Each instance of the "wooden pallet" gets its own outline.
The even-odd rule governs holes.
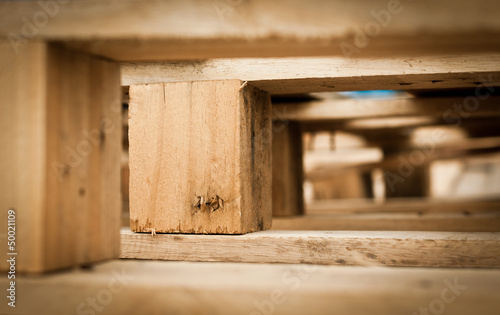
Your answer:
[[[362,313],[442,312],[494,314],[498,313],[500,218],[498,204],[462,203],[417,205],[405,202],[403,211],[390,205],[338,209],[338,205],[315,205],[306,209],[302,195],[301,132],[345,128],[372,135],[373,144],[391,143],[408,158],[416,148],[401,135],[408,129],[445,122],[459,124],[477,137],[457,145],[441,144],[434,149],[441,158],[472,152],[482,155],[499,152],[497,90],[500,85],[500,4],[494,0],[462,1],[292,1],[136,1],[90,1],[50,2],[21,1],[0,3],[0,90],[2,115],[0,119],[1,169],[0,223],[7,222],[7,209],[16,211],[19,311],[38,314],[120,312],[227,313]],[[120,231],[121,85],[130,86],[130,206],[132,231]],[[327,98],[290,103],[270,97],[306,93],[367,90],[376,89],[407,90],[414,96],[383,102],[361,100],[335,101]],[[20,274],[62,270],[120,257],[132,260],[110,261],[87,271],[70,270],[34,278]],[[367,126],[366,119],[404,118],[404,122],[379,124],[376,129]],[[398,154],[376,166],[397,167]],[[7,224],[1,224],[0,233],[2,244],[7,240]],[[156,262],[137,259],[200,261],[196,262]],[[304,177],[309,180],[323,176],[313,170]],[[0,262],[0,270],[7,271],[10,266],[5,259]],[[117,275],[120,271],[131,275],[130,282]],[[11,311],[2,303],[0,312]],[[2,276],[1,285],[11,284]]]

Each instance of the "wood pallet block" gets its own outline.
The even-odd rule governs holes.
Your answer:
[[[238,80],[181,82],[130,86],[129,138],[130,142],[130,216],[131,230],[137,232],[227,234],[238,234],[269,229],[271,225],[271,110],[269,95]]]
[[[59,45],[33,41],[25,44],[16,54],[8,41],[0,41],[0,96],[3,100],[0,104],[0,142],[2,149],[0,191],[0,223],[1,244],[7,244],[7,209],[14,209],[16,214],[16,271],[21,272],[41,272],[104,260],[115,257],[119,254],[120,239],[119,235],[121,206],[120,185],[121,130],[120,77],[118,64],[83,53],[75,52]],[[1,259],[0,270],[8,270],[9,266],[6,260]]]
[[[273,161],[272,172],[272,212],[274,216],[294,216],[304,214],[303,187],[302,134],[299,124],[280,119],[273,122],[272,157]]]

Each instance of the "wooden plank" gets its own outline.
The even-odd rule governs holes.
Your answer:
[[[491,117],[466,117],[469,111],[463,111],[462,116],[445,111],[442,117],[432,116],[409,116],[380,118],[363,118],[348,120],[325,120],[305,121],[300,123],[304,132],[308,132],[329,131],[342,130],[362,136],[375,143],[382,138],[400,138],[395,140],[399,140],[408,139],[408,132],[417,128],[424,127],[428,128],[446,126],[449,128],[463,129],[469,133],[471,138],[482,138],[499,136],[500,132],[496,127],[498,123],[498,117],[491,115]],[[396,146],[405,146],[404,143],[394,142]]]
[[[469,233],[448,232],[372,231],[264,231],[238,236],[210,235],[203,236],[195,235],[175,235],[167,234],[155,235],[134,233],[125,228],[122,231],[121,258],[166,260],[236,262],[257,263],[307,263],[337,265],[422,266],[429,267],[484,267],[491,268],[500,266],[500,233],[495,232]]]
[[[351,214],[374,213],[416,213],[420,214],[441,213],[462,213],[466,214],[475,213],[490,213],[496,211],[500,208],[500,200],[495,199],[487,200],[468,198],[441,199],[435,198],[392,198],[380,203],[369,199],[353,200],[332,200],[316,201],[306,205],[306,212],[309,214],[328,215],[333,214]]]
[[[274,129],[272,143],[273,156],[272,177],[272,201],[273,215],[302,215],[304,211],[303,190],[302,147],[300,124],[284,122],[276,121]]]
[[[462,139],[458,142],[445,141],[441,143],[437,142],[429,142],[416,145],[411,145],[407,147],[400,147],[399,150],[386,156],[382,161],[373,163],[368,163],[361,165],[346,165],[341,167],[317,170],[312,170],[305,172],[304,176],[307,180],[316,181],[331,178],[337,174],[355,169],[369,171],[375,168],[381,168],[385,170],[391,170],[398,169],[403,164],[402,160],[408,161],[416,152],[423,152],[423,160],[413,166],[424,165],[436,160],[443,159],[451,159],[473,155],[478,156],[484,155],[487,156],[500,151],[500,137],[486,137],[484,138],[472,138]],[[398,182],[395,177],[390,180]]]
[[[250,314],[303,314],[305,309],[314,314],[407,314],[418,313],[420,309],[440,310],[443,306],[447,313],[461,315],[473,314],[496,315],[498,311],[498,292],[500,288],[500,271],[493,269],[480,269],[388,268],[365,267],[300,265],[166,262],[122,260],[101,264],[90,270],[75,270],[38,277],[20,277],[19,282],[23,294],[16,307],[16,312],[31,314],[61,314],[102,312],[108,314],[123,314],[135,309],[142,309],[153,314],[164,313],[193,314],[200,313],[229,315],[237,313]],[[1,277],[0,284],[8,288],[6,277]],[[7,311],[5,302],[0,309]]]
[[[207,0],[162,2],[155,0],[142,1],[132,0],[102,2],[97,0],[64,2],[41,5],[33,1],[2,2],[0,6],[0,36],[13,38],[16,43],[34,39],[72,41],[73,46],[116,60],[178,60],[229,57],[246,57],[352,55],[371,56],[390,55],[411,55],[418,56],[428,53],[462,53],[500,50],[500,42],[493,40],[500,32],[500,24],[495,13],[500,9],[498,2],[491,0],[465,1],[421,1],[412,3],[381,0],[334,1],[316,0],[305,2],[294,0],[280,0],[271,2],[264,0],[250,1],[217,1]],[[450,24],[450,17],[467,15],[467,19],[454,19]]]
[[[318,150],[312,151],[306,151],[304,154],[304,169],[305,173],[327,171],[337,169],[344,171],[348,167],[378,163],[384,159],[384,155],[381,149],[374,147],[370,148],[347,148],[335,151]]]
[[[315,100],[306,102],[284,103],[273,103],[273,108],[280,113],[280,118],[284,120],[299,121],[312,121],[345,120],[369,118],[404,117],[422,116],[443,118],[456,123],[458,118],[484,117],[496,117],[500,115],[500,97],[496,96],[491,96],[479,102],[479,105],[475,111],[467,111],[463,106],[466,96],[458,97],[439,97],[417,98],[381,99],[329,99]],[[455,109],[455,104],[460,107],[462,111]],[[471,92],[471,96],[474,96],[474,92]]]
[[[130,87],[129,137],[130,141],[130,201],[131,227],[133,231],[144,232],[154,230],[158,233],[211,233],[238,234],[270,228],[272,211],[271,196],[271,111],[269,95],[238,80],[223,81],[187,82],[144,85],[134,85]]]
[[[473,214],[453,213],[440,214],[432,213],[428,214],[406,213],[390,213],[339,214],[321,215],[308,214],[301,217],[279,217],[273,218],[273,230],[319,230],[330,231],[335,230],[362,231],[432,231],[455,232],[500,232],[500,212],[494,212],[492,213]]]
[[[39,272],[95,262],[115,257],[119,254],[119,236],[121,203],[120,188],[120,161],[121,141],[119,68],[117,64],[54,45],[37,42],[29,43],[16,55],[7,41],[0,44],[1,66],[0,87],[1,109],[4,114],[0,118],[0,142],[3,150],[1,166],[2,171],[0,207],[4,210],[0,213],[1,222],[7,222],[7,209],[13,208],[16,213],[17,272]],[[7,240],[7,224],[0,226],[0,235],[2,243]],[[8,266],[6,260],[1,260],[0,269],[7,270]]]
[[[446,125],[451,125],[438,117],[426,116],[403,116],[401,117],[375,118],[364,118],[349,120],[328,120],[308,121],[300,122],[304,132],[333,131],[339,130],[352,133],[358,134],[362,136],[368,135],[371,139],[383,137],[387,134],[392,134],[396,135],[399,133],[407,134],[409,130],[413,130],[422,127],[428,127]],[[395,142],[396,144],[400,144],[401,142]]]
[[[384,57],[362,58],[329,57],[307,58],[294,58],[228,59],[219,59],[202,61],[158,62],[146,63],[142,62],[122,63],[122,85],[192,80],[206,80],[239,79],[250,82],[257,87],[272,94],[286,94],[337,91],[375,90],[379,89],[396,90],[441,89],[450,88],[480,88],[481,95],[492,92],[477,84],[481,83],[487,86],[499,86],[500,55],[493,53],[464,55],[443,55],[408,57],[399,57],[394,54]]]

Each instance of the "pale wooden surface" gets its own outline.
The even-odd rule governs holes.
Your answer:
[[[21,272],[39,272],[93,262],[116,257],[119,252],[119,235],[121,206],[120,185],[121,126],[120,119],[119,68],[117,64],[80,53],[76,53],[58,46],[35,42],[27,44],[19,54],[14,54],[9,44],[3,41],[0,45],[0,91],[2,114],[0,118],[1,167],[2,171],[0,204],[2,225],[0,229],[2,244],[6,244],[7,208],[14,208],[17,213],[17,270]],[[3,271],[8,268],[6,260],[1,260],[0,267]]]
[[[0,142],[2,146],[1,168],[2,172],[0,205],[2,209],[0,216],[2,224],[0,228],[2,246],[6,251],[7,231],[7,208],[16,206],[17,211],[17,222],[24,224],[16,232],[22,255],[24,261],[20,261],[17,267],[22,270],[43,270],[43,235],[45,231],[43,226],[45,206],[44,207],[45,191],[41,188],[45,183],[44,169],[46,162],[46,148],[44,144],[47,133],[44,122],[46,113],[44,97],[39,97],[45,94],[46,65],[45,61],[47,50],[45,45],[38,43],[33,43],[16,56],[7,42],[0,42],[1,57],[0,62],[1,71],[0,82],[0,96],[2,100],[0,107],[4,114],[0,116]],[[6,260],[2,259],[0,263],[0,269],[7,270],[8,266]]]
[[[298,215],[303,214],[304,210],[303,191],[303,168],[302,155],[303,157],[300,125],[296,123],[278,120],[273,123],[274,129],[272,143],[273,156],[272,179],[272,192],[273,215]]]
[[[273,314],[303,314],[306,310],[310,314],[411,314],[418,311],[420,307],[429,308],[430,303],[444,295],[448,302],[455,297],[452,303],[445,303],[445,314],[467,315],[471,314],[498,315],[498,294],[500,287],[500,270],[409,268],[262,264],[168,262],[118,260],[98,265],[91,270],[75,270],[38,277],[20,277],[18,281],[22,294],[15,309],[16,313],[48,315],[57,314],[73,314],[80,307],[81,312],[90,311],[98,313],[88,303],[89,299],[94,300],[102,314],[124,314],[140,312],[146,314],[261,314],[272,311]],[[0,312],[12,311],[3,302],[0,306]],[[2,288],[7,286],[7,277],[0,277]],[[448,287],[455,285],[458,292],[456,296]],[[279,303],[272,305],[271,296]],[[99,298],[107,304],[99,303]],[[109,292],[111,300],[106,299]]]
[[[48,40],[73,41],[72,45],[115,60],[176,60],[233,57],[310,56],[343,55],[342,44],[353,46],[357,54],[363,56],[390,55],[420,55],[428,53],[462,53],[484,51],[500,51],[500,42],[495,40],[500,32],[500,22],[496,16],[500,5],[496,0],[460,1],[451,0],[439,1],[424,0],[416,2],[400,2],[383,27],[378,23],[370,11],[387,10],[389,3],[385,0],[330,1],[318,0],[304,2],[299,0],[258,1],[222,1],[202,0],[184,1],[132,0],[90,1],[72,1],[60,6],[58,12],[49,17],[49,21],[41,27],[37,27],[34,36],[39,39]],[[11,32],[21,34],[25,18],[30,20],[35,13],[43,12],[36,2],[18,1],[13,3],[0,2],[0,36],[4,37]],[[379,27],[371,37],[356,35],[374,23]]]
[[[314,100],[306,102],[284,103],[273,103],[273,107],[280,113],[280,118],[285,120],[302,121],[349,120],[353,119],[397,117],[428,116],[432,116],[441,119],[445,119],[453,123],[458,122],[457,118],[465,118],[464,114],[454,108],[455,103],[463,107],[466,96],[456,96],[454,97],[438,97],[387,99],[332,99]],[[474,117],[496,117],[500,115],[500,97],[496,96],[491,96],[478,102],[480,103],[476,111],[468,111],[464,110],[467,118]],[[486,88],[482,88],[481,93],[487,92]],[[474,97],[474,91],[469,94]]]
[[[239,234],[271,228],[271,109],[269,95],[249,85],[239,89],[244,83],[238,80],[223,81],[189,82],[130,86],[129,138],[130,142],[130,200],[131,226],[134,231],[147,232],[154,230],[158,232]],[[211,198],[220,198],[211,205]]]
[[[133,233],[127,228],[122,228],[121,258],[169,260],[274,263],[307,263],[341,265],[423,266],[430,267],[500,267],[500,233],[479,233],[386,231],[264,231],[240,235],[186,235],[158,234],[154,236],[144,233]]]
[[[469,214],[459,213],[431,213],[427,214],[411,213],[385,213],[341,214],[309,214],[299,217],[273,217],[273,230],[323,230],[328,231],[337,230],[368,231],[432,231],[455,232],[500,232],[500,211],[489,213],[473,213]]]
[[[427,198],[394,198],[388,199],[381,203],[378,203],[368,199],[334,200],[315,201],[306,205],[306,212],[312,214],[327,214],[372,213],[425,213],[486,213],[497,212],[500,208],[500,200],[494,199],[455,198],[451,199]]]
[[[483,53],[467,55],[445,55],[406,57],[390,55],[384,58],[347,58],[343,57],[295,58],[221,59],[197,61],[137,63],[122,63],[122,85],[190,80],[205,80],[238,79],[250,82],[257,87],[272,94],[287,94],[334,91],[374,90],[378,89],[399,90],[462,88],[477,88],[477,81],[489,86],[499,85],[500,54]],[[485,89],[481,88],[481,93],[485,94]]]

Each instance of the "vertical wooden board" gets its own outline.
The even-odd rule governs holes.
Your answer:
[[[242,186],[243,208],[252,210],[244,213],[243,224],[245,231],[253,231],[266,230],[271,228],[272,218],[272,134],[271,103],[270,96],[262,91],[252,86],[247,84],[240,94],[240,109],[242,110],[241,121],[240,158],[241,182]]]
[[[17,270],[37,271],[42,269],[43,241],[43,216],[45,197],[44,193],[45,163],[45,141],[46,137],[44,104],[45,100],[46,47],[43,43],[33,42],[25,46],[16,54],[8,41],[0,41],[0,110],[2,114],[0,118],[0,224],[0,244],[3,256],[7,252],[7,212],[10,207],[16,210],[16,234]],[[0,270],[8,270],[7,259],[0,259]]]
[[[270,218],[270,143],[263,129],[270,124],[270,104],[268,94],[247,86],[240,91],[241,81],[237,80],[182,82],[130,86],[130,114],[129,127],[130,155],[130,218],[132,231],[167,233],[207,233],[238,234],[270,227]]]
[[[1,138],[2,148],[9,157],[2,165],[2,172],[8,176],[2,182],[12,194],[1,198],[2,210],[12,206],[18,210],[17,230],[18,272],[39,272],[93,262],[115,257],[119,254],[119,225],[121,206],[119,175],[121,147],[121,133],[120,110],[112,107],[115,101],[119,105],[120,95],[119,68],[117,64],[55,45],[40,43],[29,43],[11,60],[19,65],[12,69],[14,77],[20,78],[7,88],[2,84],[1,88],[11,102],[5,105],[5,112],[13,115],[1,125],[7,128],[5,139]],[[1,73],[2,82],[6,79],[5,71]],[[38,77],[35,70],[39,68],[43,70]],[[26,89],[34,91],[25,97]],[[28,52],[33,52],[33,56],[24,56]]]
[[[134,96],[130,98],[129,107],[129,167],[130,171],[129,186],[130,223],[133,231],[144,231],[152,227],[154,215],[156,207],[157,198],[151,198],[157,196],[159,175],[159,159],[154,158],[160,156],[161,144],[157,144],[156,139],[158,135],[163,133],[164,123],[163,115],[160,115],[164,99],[164,92],[163,84],[150,84],[152,85],[130,86],[130,94]],[[140,229],[133,224],[139,220],[134,218],[140,218],[143,225]],[[174,212],[170,214],[171,221],[179,218],[174,216],[178,214]]]
[[[52,170],[47,174],[47,187],[51,188],[45,213],[46,243],[45,268],[51,269],[74,264],[82,264],[114,257],[119,253],[119,222],[121,207],[120,180],[121,128],[119,69],[117,65],[85,54],[77,53],[58,46],[51,46],[49,50],[47,92],[48,134],[47,167]],[[51,168],[54,164],[63,165],[64,170],[57,172]]]
[[[83,146],[79,145],[84,127],[88,122],[86,108],[89,104],[86,98],[89,91],[86,79],[89,75],[88,70],[84,65],[87,61],[84,55],[75,55],[68,51],[58,47],[49,46],[48,50],[47,69],[47,96],[46,103],[47,119],[46,123],[47,133],[47,166],[49,170],[46,175],[47,187],[50,191],[47,195],[47,202],[44,214],[45,237],[44,266],[53,268],[63,261],[83,261],[77,254],[87,246],[83,244],[85,229],[88,223],[85,219],[84,212],[87,208],[89,200],[79,194],[79,190],[85,190],[87,162],[83,154],[90,150],[86,144],[82,141]],[[79,249],[74,248],[73,240],[78,240]],[[80,74],[73,77],[69,71]],[[71,237],[65,236],[71,233]]]
[[[94,173],[100,175],[99,179],[93,175],[89,177],[99,181],[101,188],[94,190],[100,193],[100,209],[99,214],[101,236],[92,238],[91,248],[98,248],[97,244],[101,245],[99,254],[90,250],[90,259],[96,260],[100,257],[109,256],[116,257],[120,252],[120,237],[118,236],[121,226],[121,215],[123,207],[123,200],[120,187],[121,183],[121,164],[123,141],[122,116],[122,109],[120,83],[121,78],[119,64],[99,59],[93,59],[91,65],[91,73],[99,73],[91,78],[91,94],[96,96],[91,102],[98,103],[100,110],[92,113],[100,113],[93,118],[99,123],[92,127],[94,131],[98,131],[101,142],[99,153],[99,163],[95,163]],[[93,218],[93,214],[88,215]]]
[[[273,156],[272,181],[272,187],[273,215],[300,215],[304,213],[303,190],[303,164],[302,135],[299,123],[289,121],[277,123],[273,135],[272,152]]]

